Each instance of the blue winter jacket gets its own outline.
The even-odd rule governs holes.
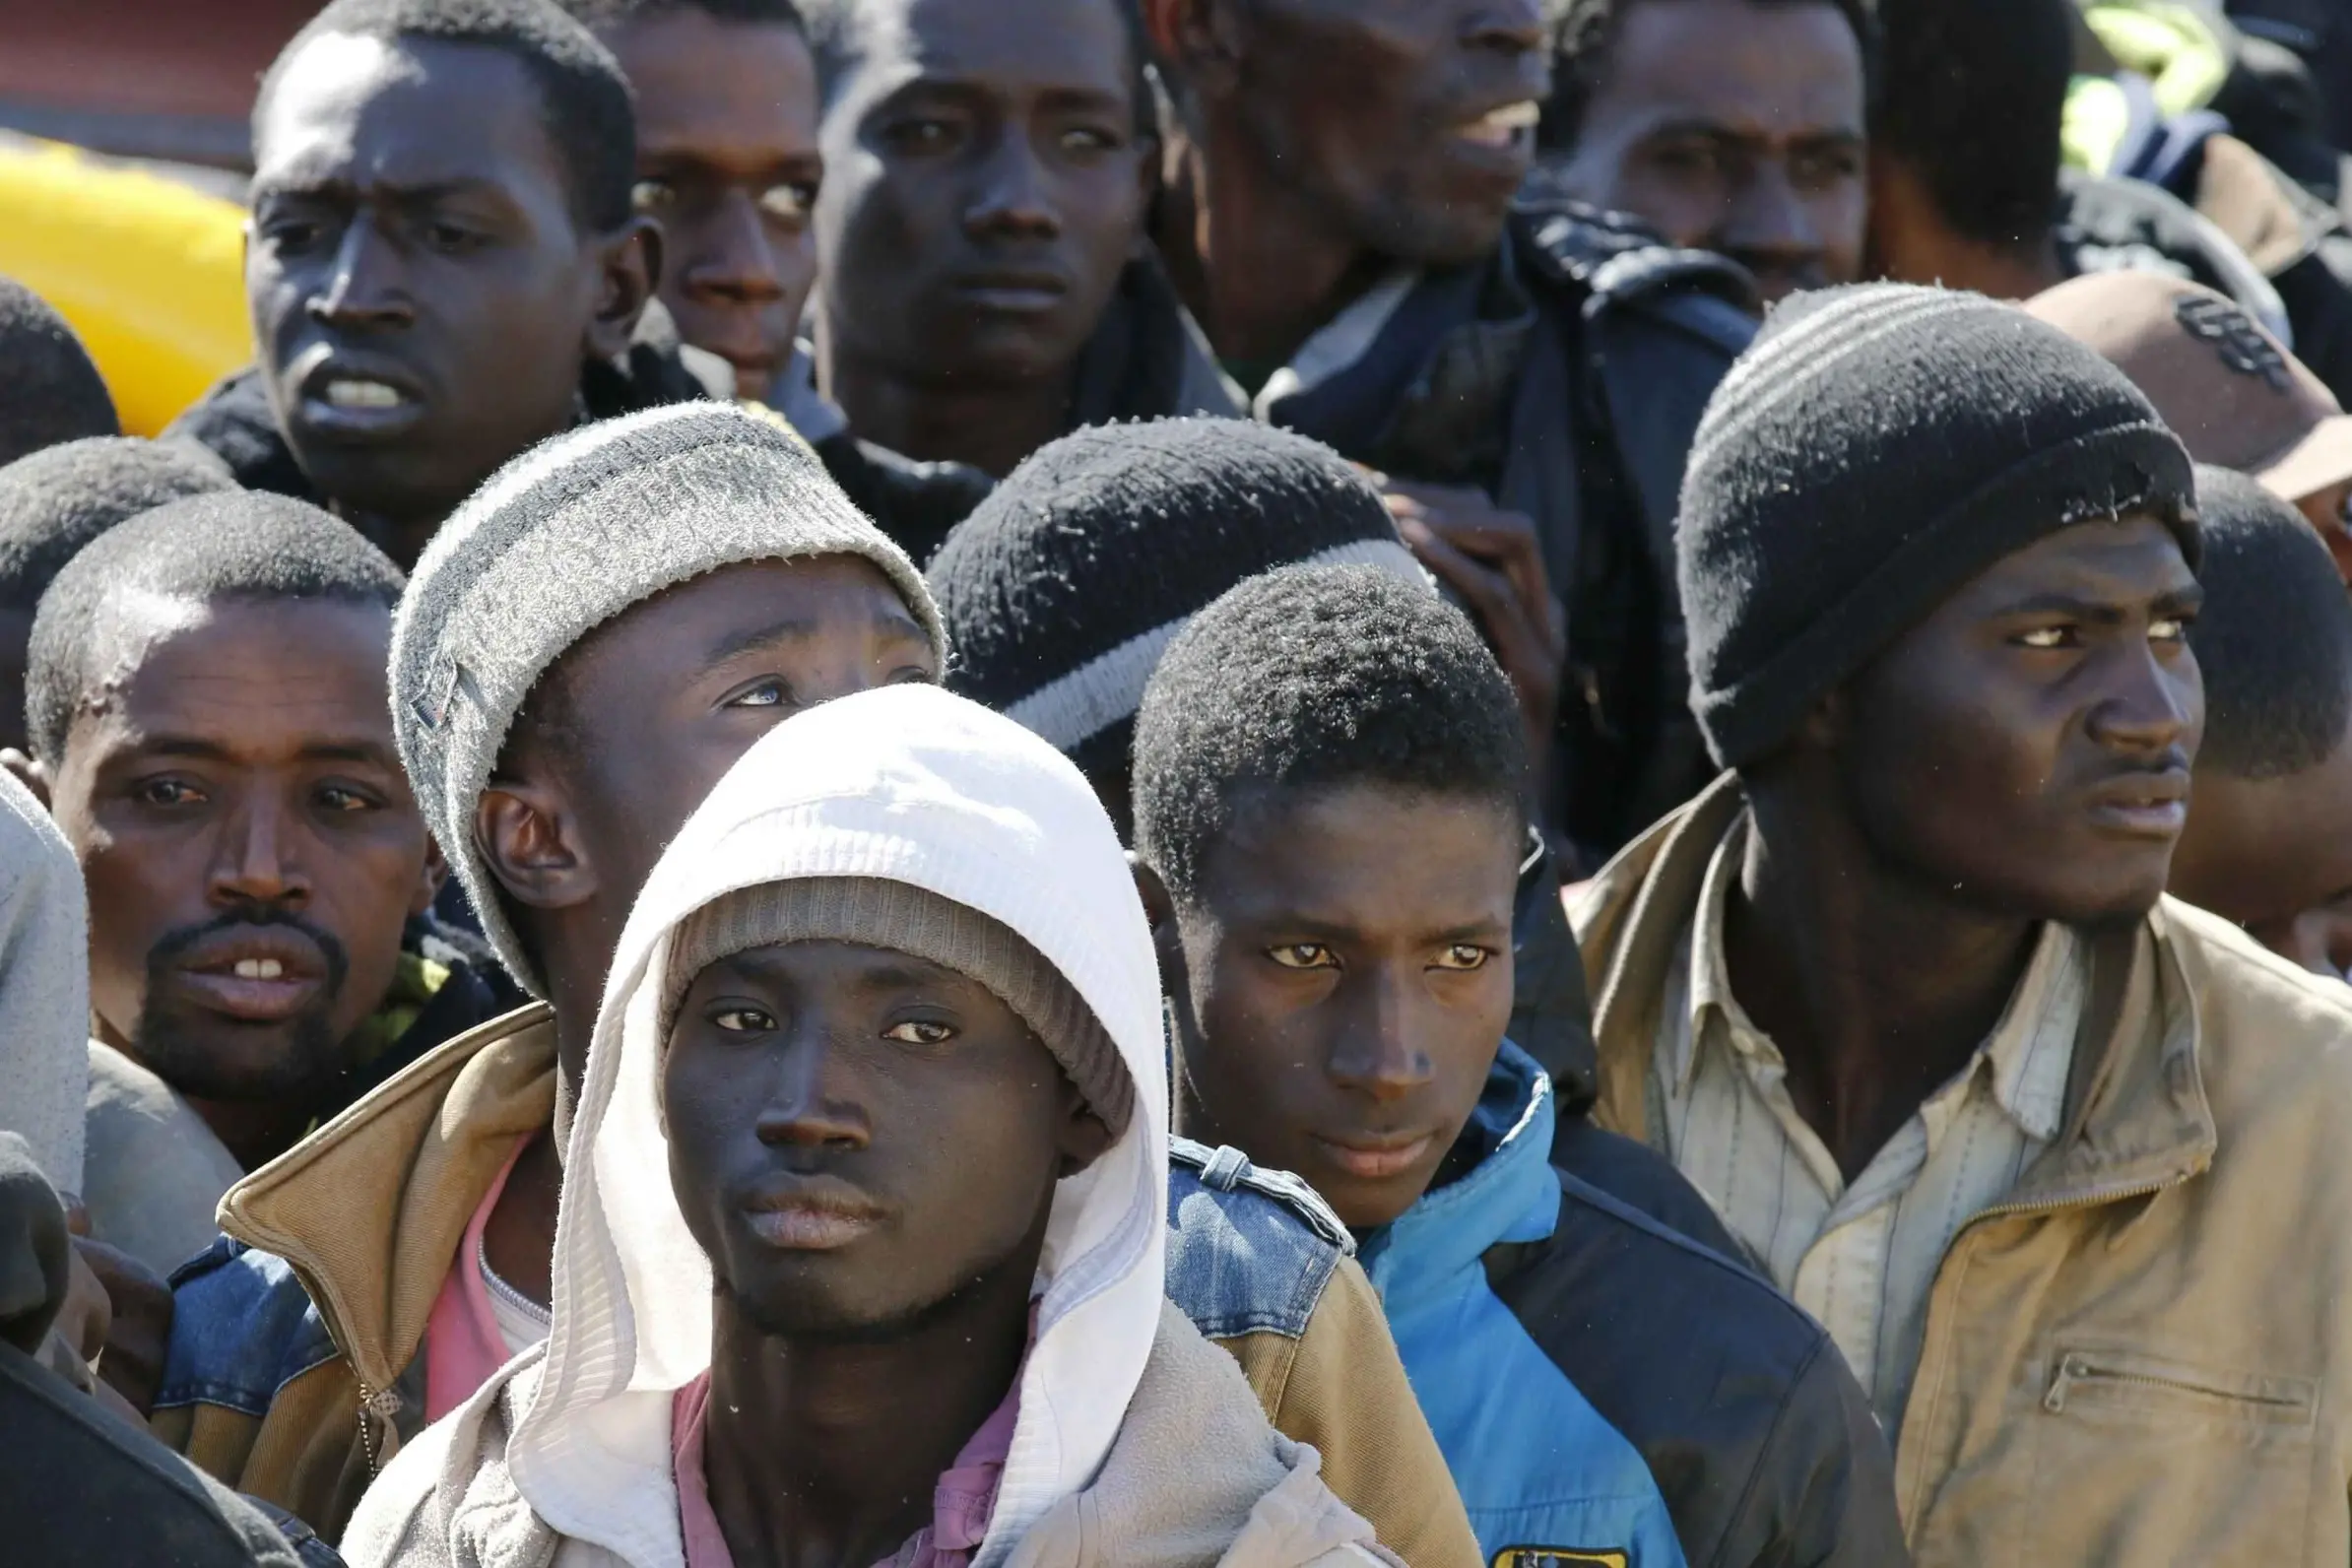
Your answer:
[[[1483,1256],[1497,1244],[1537,1241],[1553,1233],[1563,1200],[1560,1179],[1548,1162],[1554,1124],[1549,1080],[1530,1057],[1506,1041],[1465,1137],[1483,1146],[1480,1159],[1466,1176],[1431,1191],[1392,1224],[1362,1237],[1359,1257],[1384,1303],[1405,1369],[1447,1459],[1487,1561],[1500,1568],[1599,1563],[1624,1568],[1680,1568],[1685,1560],[1665,1502],[1640,1453],[1601,1417],[1489,1285]]]

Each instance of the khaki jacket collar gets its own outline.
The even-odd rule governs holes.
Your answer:
[[[2218,1140],[2200,1067],[2198,1011],[2170,939],[2167,910],[2162,906],[2129,928],[2091,936],[2093,982],[2075,1048],[2062,1134],[2027,1171],[1997,1213],[2103,1203],[2140,1196],[2190,1178],[2210,1166]],[[1647,1082],[1666,972],[1679,937],[1696,904],[1712,852],[1747,806],[1736,775],[1727,773],[1696,799],[1653,827],[1566,900],[1594,993],[1600,1094],[1594,1118],[1605,1127],[1647,1142]]]
[[[286,1259],[294,1267],[342,1353],[368,1389],[390,1389],[419,1351],[433,1305],[475,1209],[521,1136],[550,1127],[555,1090],[554,1018],[551,1009],[537,1002],[481,1025],[435,1048],[278,1158],[239,1181],[221,1201],[219,1221],[229,1236]]]

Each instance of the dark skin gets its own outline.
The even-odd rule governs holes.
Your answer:
[[[1436,1182],[1483,1088],[1512,1010],[1512,915],[1524,823],[1515,804],[1372,784],[1255,791],[1206,858],[1195,889],[1174,899],[1150,868],[1138,870],[1174,1013],[1177,1041],[1177,1128],[1186,1138],[1240,1147],[1259,1163],[1299,1172],[1357,1232],[1391,1223]]]
[[[777,722],[817,703],[892,683],[938,681],[939,666],[921,626],[880,570],[860,557],[823,556],[726,566],[644,601],[601,626],[566,653],[536,690],[476,812],[476,840],[536,955],[556,1018],[560,1093],[579,1083],[607,974],[629,910],[666,845],[734,763]],[[503,1279],[538,1300],[547,1300],[554,1225],[561,1179],[558,1149],[542,1138],[523,1153],[485,1231],[492,1268]]]
[[[1731,979],[1739,1002],[1786,1057],[1791,1097],[1851,1180],[1982,1044],[2013,993],[2044,920],[2098,928],[2140,919],[2162,892],[2187,814],[2190,765],[2203,724],[2202,686],[2185,632],[2201,595],[2173,536],[2151,518],[2069,527],[2004,559],[1952,595],[1815,709],[1792,744],[1742,774],[1755,821],[1724,933]]]
[[[28,749],[25,725],[25,682],[33,612],[28,609],[0,609],[0,747],[22,752]]]
[[[2022,300],[2066,281],[2067,275],[2052,233],[2046,229],[2000,243],[1989,243],[1958,232],[1944,220],[1924,177],[1900,158],[1881,149],[1873,150],[1868,162],[1867,226],[1863,271],[1866,277],[1980,293],[1993,298]]]
[[[1530,0],[1149,0],[1143,9],[1157,54],[1172,64],[1193,108],[1168,161],[1175,190],[1155,238],[1189,306],[1224,360],[1276,366],[1396,265],[1456,266],[1483,259],[1501,242],[1510,203],[1533,163],[1535,114],[1549,83],[1540,4]],[[1536,757],[1547,757],[1566,646],[1565,618],[1549,584],[1534,521],[1474,489],[1385,477],[1382,482],[1407,546],[1470,608],[1520,693]]]
[[[2296,499],[2292,502],[2312,525],[2328,549],[2340,574],[2352,585],[2352,478]]]
[[[1059,1179],[1085,1169],[1113,1141],[1042,1043],[1002,1001],[969,977],[897,952],[834,942],[761,947],[716,962],[696,977],[671,1033],[660,1079],[674,1187],[689,1229],[710,1259],[716,1283],[705,1469],[713,1510],[740,1568],[858,1568],[889,1556],[932,1520],[936,1481],[1011,1389],[1028,1341],[1030,1294]]]
[[[919,460],[958,460],[1000,477],[1066,429],[1078,360],[1141,239],[1150,145],[1139,137],[1133,46],[1114,0],[1032,0],[1011,12],[989,0],[882,0],[863,14],[863,57],[825,108],[822,142],[827,177],[816,214],[824,289],[818,340],[822,384],[863,437]]]
[[[1861,273],[1866,208],[1862,64],[1859,40],[1840,12],[1830,4],[1756,4],[1749,0],[1645,0],[1622,9],[1602,72],[1560,169],[1573,192],[1596,205],[1637,215],[1674,244],[1726,254],[1753,272],[1768,302],[1799,290],[1855,281]]]
[[[2168,889],[2176,896],[2240,924],[2265,946],[2314,971],[2339,977],[2345,966],[2336,956],[2339,907],[2352,901],[2352,731],[2347,731],[2327,757],[2310,769],[2270,779],[2246,778],[2206,764],[2195,771],[2195,803],[2173,862]]]
[[[767,401],[776,375],[792,358],[802,313],[817,274],[812,214],[825,166],[818,146],[818,97],[815,63],[804,35],[792,26],[719,19],[691,6],[624,22],[600,33],[635,89],[638,141],[635,208],[660,224],[665,258],[660,294],[686,342],[723,358],[734,367],[738,396]]]
[[[245,269],[248,299],[269,402],[303,471],[342,514],[367,526],[401,565],[411,566],[442,520],[501,463],[575,423],[581,365],[623,351],[660,270],[658,233],[641,219],[599,233],[577,213],[565,161],[544,125],[539,92],[521,61],[489,46],[328,35],[306,45],[259,108]]]
[[[444,873],[394,749],[385,678],[391,616],[383,606],[330,601],[148,601],[113,606],[100,618],[99,646],[115,651],[72,724],[61,758],[26,768],[81,861],[90,899],[94,1028],[98,1037],[156,1072],[187,1097],[240,1163],[250,1170],[288,1148],[315,1119],[320,1095],[350,1065],[348,1042],[391,987],[406,920],[429,907]]]

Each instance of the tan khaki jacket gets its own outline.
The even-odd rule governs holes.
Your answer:
[[[2171,1568],[2185,1564],[2331,1565],[2352,1561],[2352,990],[2291,967],[2216,917],[2167,899],[2138,926],[2096,940],[2092,999],[2075,1054],[2063,1131],[2005,1202],[1976,1218],[1951,1244],[1934,1280],[1918,1378],[1896,1443],[1897,1495],[1919,1568]],[[1745,802],[1729,778],[1645,835],[1568,901],[1595,993],[1603,1124],[1645,1138],[1646,1084],[1665,974],[1714,850]]]
[[[152,1428],[219,1480],[295,1513],[331,1540],[339,1539],[364,1488],[420,1421],[417,1364],[431,1310],[473,1214],[520,1136],[552,1125],[556,1075],[552,1012],[534,1004],[448,1041],[227,1195],[219,1218],[229,1235],[291,1263],[343,1353],[286,1382],[261,1417],[204,1402],[157,1411]],[[1324,1482],[1374,1526],[1381,1543],[1414,1568],[1477,1568],[1481,1556],[1444,1460],[1407,1382],[1375,1291],[1353,1259],[1341,1260],[1300,1336],[1259,1332],[1217,1341],[1237,1360],[1270,1421],[1286,1436],[1320,1451]]]

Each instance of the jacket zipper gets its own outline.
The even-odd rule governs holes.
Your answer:
[[[2076,1352],[2063,1356],[2043,1402],[2046,1409],[2056,1414],[2063,1409],[2068,1391],[2077,1385],[2108,1384],[2163,1389],[2230,1403],[2267,1408],[2300,1409],[2306,1406],[2306,1401],[2271,1395],[2246,1394],[2215,1389],[2189,1380],[2145,1373],[2127,1372],[2097,1366],[2087,1354]]]
[[[403,1403],[399,1394],[392,1389],[376,1390],[355,1372],[355,1378],[360,1397],[358,1418],[363,1453],[371,1480],[380,1473],[379,1448],[370,1418],[379,1418],[389,1425]]]

